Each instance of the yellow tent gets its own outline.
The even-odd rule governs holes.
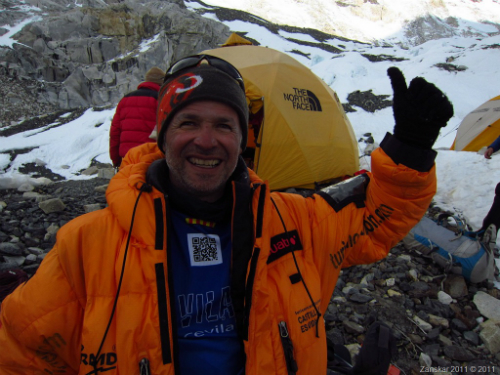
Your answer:
[[[204,51],[203,53],[221,58],[233,64],[243,76],[251,114],[251,123],[254,116],[258,119],[258,126],[250,126],[249,141],[249,148],[255,147],[254,169],[261,178],[269,181],[271,190],[281,190],[291,187],[314,188],[315,184],[329,182],[347,175],[352,175],[359,170],[359,159],[357,141],[351,125],[335,92],[309,69],[285,53],[259,46],[238,44],[233,46]]]
[[[230,37],[227,39],[225,43],[221,45],[223,47],[241,45],[252,45],[252,42],[251,42],[235,33],[232,33]]]
[[[500,95],[489,100],[468,114],[463,120],[459,126],[456,137],[451,149],[459,151],[478,151],[482,148],[491,144],[496,138],[500,136]]]

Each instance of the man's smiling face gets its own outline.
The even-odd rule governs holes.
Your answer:
[[[240,146],[242,135],[238,116],[235,110],[223,103],[212,101],[198,101],[188,105],[177,112],[173,117],[168,126],[165,136],[165,158],[170,171],[170,180],[176,188],[193,195],[202,200],[212,202],[218,200],[222,195],[227,181],[236,167],[241,150]]]

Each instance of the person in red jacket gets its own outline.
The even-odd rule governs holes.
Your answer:
[[[155,139],[148,138],[156,124],[156,116],[158,92],[166,72],[157,67],[153,67],[145,74],[145,82],[142,82],[135,91],[129,93],[122,98],[117,107],[110,129],[110,157],[114,167],[119,167],[124,156],[131,148],[142,144],[146,142],[155,142]]]

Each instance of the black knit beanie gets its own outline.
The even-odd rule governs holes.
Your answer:
[[[178,75],[174,75],[167,80],[160,89],[158,98],[157,125],[158,132],[157,143],[160,150],[165,153],[164,144],[165,133],[173,116],[181,109],[191,103],[202,100],[208,100],[220,102],[230,106],[235,110],[239,118],[240,125],[242,132],[242,138],[241,147],[244,151],[247,143],[248,131],[248,121],[249,113],[245,94],[235,79],[226,73],[218,69],[207,64],[204,64],[197,67],[190,68],[183,70]]]

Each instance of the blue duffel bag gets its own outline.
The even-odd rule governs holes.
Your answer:
[[[453,215],[441,214],[435,219],[424,216],[403,240],[404,247],[409,250],[416,251],[431,258],[447,272],[461,275],[471,282],[478,283],[487,280],[495,281],[495,260],[493,251],[495,246],[497,229],[494,225],[490,225],[485,232],[480,234],[468,230],[465,221]],[[452,226],[449,222],[450,218],[455,221]]]

